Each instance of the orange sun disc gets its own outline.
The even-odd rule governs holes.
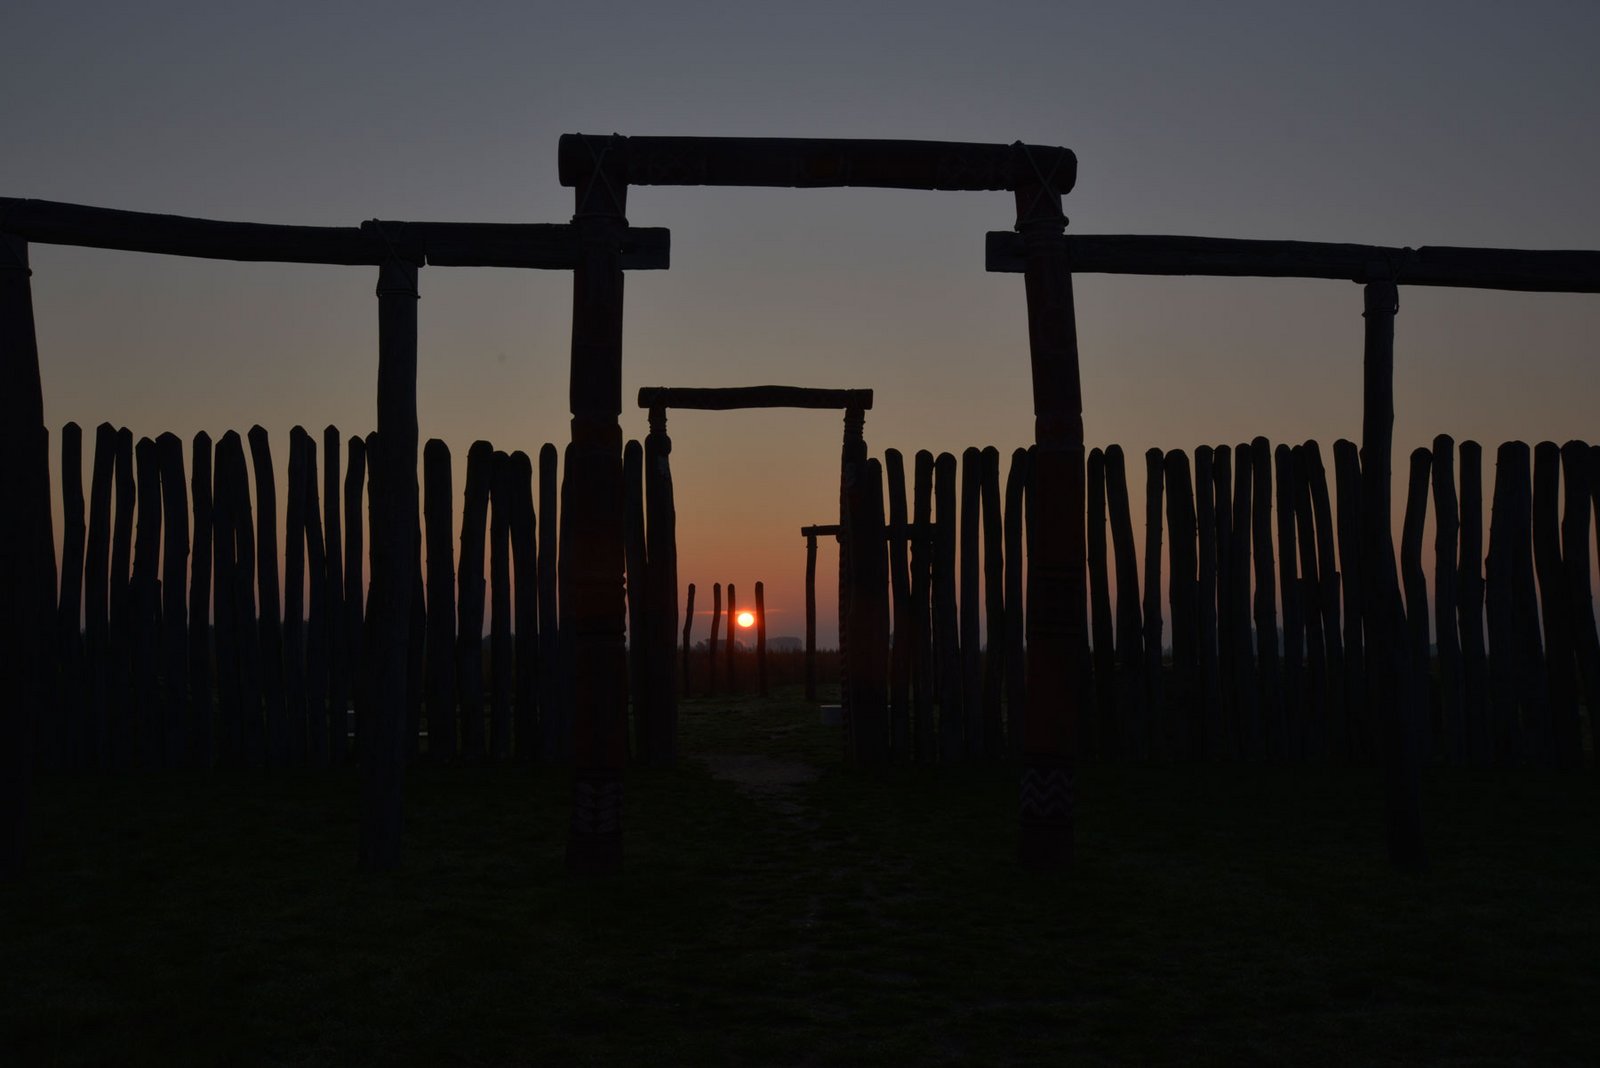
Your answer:
[[[745,628],[749,628],[754,624],[755,620],[754,613],[747,611],[740,611],[737,616],[737,622],[740,627]]]

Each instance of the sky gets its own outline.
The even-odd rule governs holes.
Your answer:
[[[1078,154],[1079,182],[1065,202],[1071,233],[1157,233],[1411,245],[1600,249],[1599,5],[1592,3],[1005,3],[431,4],[13,3],[0,23],[11,46],[0,70],[0,194],[223,219],[349,227],[365,219],[566,222],[573,193],[557,184],[556,144],[561,133],[898,138],[1063,144]],[[638,387],[782,384],[875,389],[865,433],[872,453],[1028,444],[1032,410],[1021,277],[983,271],[983,235],[1015,221],[1007,193],[635,188],[629,222],[672,229],[672,270],[629,274],[624,342],[624,435],[644,438]],[[375,423],[375,269],[216,262],[35,246],[33,278],[47,424],[113,422],[140,435],[268,427],[282,469],[291,425],[366,433]],[[1343,281],[1078,277],[1076,291],[1087,443],[1187,449],[1266,436],[1275,441],[1360,439],[1361,289]],[[1443,431],[1493,449],[1504,440],[1595,438],[1600,297],[1405,288],[1397,323],[1395,457],[1402,492],[1405,455]],[[804,545],[798,527],[835,520],[841,420],[834,412],[673,413],[681,582],[766,589],[770,635],[803,634]],[[468,445],[482,437],[507,451],[566,441],[571,279],[566,273],[426,267],[420,281],[419,429],[452,446],[459,495]],[[819,581],[821,640],[833,641],[834,583]]]

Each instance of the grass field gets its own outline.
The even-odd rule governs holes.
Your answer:
[[[1080,772],[1076,869],[1063,877],[1030,877],[1016,868],[1016,772],[1001,768],[859,771],[844,767],[838,734],[794,695],[765,702],[727,698],[689,702],[683,710],[684,768],[628,776],[627,871],[611,881],[573,881],[562,870],[569,783],[559,774],[513,769],[418,769],[408,776],[408,861],[399,875],[363,878],[354,869],[355,773],[43,778],[36,785],[34,870],[23,883],[0,888],[0,1064],[648,1064],[1333,1063],[1592,1064],[1600,1044],[1600,789],[1589,777],[1434,771],[1424,793],[1432,871],[1420,879],[1392,876],[1384,860],[1377,772],[1236,767],[1089,767]]]

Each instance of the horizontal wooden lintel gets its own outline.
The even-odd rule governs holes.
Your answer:
[[[729,410],[754,408],[858,409],[863,411],[872,409],[873,393],[872,389],[828,389],[788,386],[765,385],[746,387],[708,388],[644,387],[639,390],[638,405],[642,408],[668,408],[710,410]]]
[[[1070,269],[1075,273],[1281,277],[1313,278],[1417,285],[1553,292],[1600,292],[1600,251],[1568,250],[1530,250],[1440,246],[1409,248],[1333,243],[1142,235],[1069,235],[1064,238]],[[986,270],[993,272],[1021,273],[1025,265],[1024,237],[1016,232],[999,231],[986,234]]]

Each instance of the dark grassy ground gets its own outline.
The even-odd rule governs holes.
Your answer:
[[[702,765],[629,776],[626,874],[605,882],[571,881],[561,869],[568,785],[560,776],[510,769],[420,769],[408,778],[408,864],[401,875],[367,879],[354,872],[355,774],[45,778],[38,783],[34,871],[23,884],[0,888],[0,1064],[683,1063],[687,1064],[1054,1063],[1594,1063],[1600,1036],[1600,839],[1595,782],[1583,777],[1433,772],[1425,792],[1432,871],[1422,879],[1392,876],[1384,863],[1376,773],[1306,769],[1094,767],[1079,775],[1078,865],[1067,877],[1027,877],[1014,866],[1016,773],[1001,768],[857,772],[841,765],[839,739],[801,701],[717,699],[688,704],[683,729],[690,754],[758,754],[820,768],[816,781],[766,796],[710,776]]]

